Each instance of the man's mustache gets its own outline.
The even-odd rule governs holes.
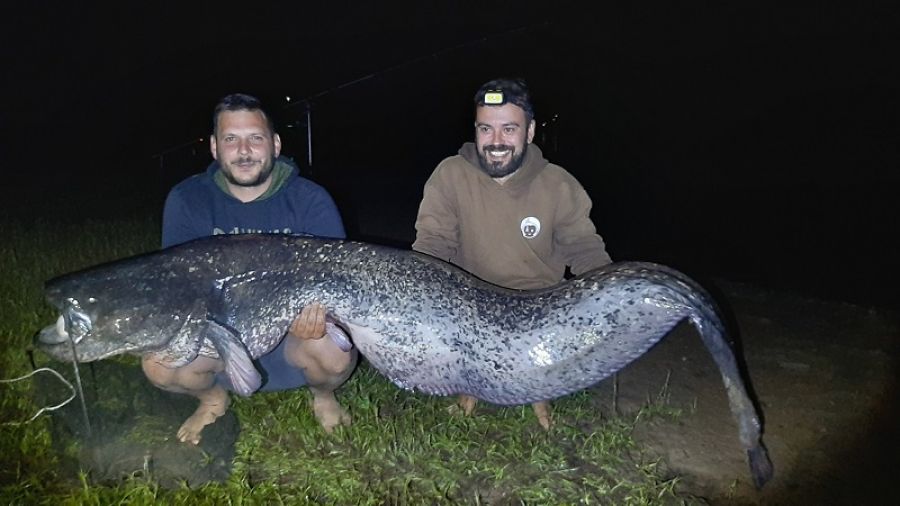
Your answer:
[[[498,145],[492,144],[490,145],[486,145],[483,147],[483,151],[513,151],[515,146],[509,145]]]

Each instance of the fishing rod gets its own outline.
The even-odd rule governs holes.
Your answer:
[[[464,42],[404,61],[316,92],[301,99],[295,100],[289,95],[285,96],[285,100],[288,104],[280,110],[287,111],[303,106],[305,110],[305,118],[307,149],[307,163],[310,168],[313,164],[312,134],[312,103],[326,96],[403,69],[414,66],[427,61],[435,61],[447,55],[463,49],[473,47],[503,38],[530,31],[543,29],[553,24],[555,20],[549,19],[539,23],[520,26],[501,32],[481,37]],[[196,145],[203,142],[205,138],[201,137],[172,146],[155,154],[151,158],[159,158],[160,170],[164,168],[164,156]]]

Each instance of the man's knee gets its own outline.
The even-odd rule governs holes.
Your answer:
[[[141,364],[142,369],[145,375],[152,384],[158,387],[163,388],[173,382],[176,375],[175,369],[167,367],[159,362],[146,356],[142,357]]]
[[[342,351],[335,345],[333,350],[325,353],[320,358],[323,367],[328,374],[335,376],[343,376],[349,373],[355,365],[358,353],[355,348],[347,352]]]
[[[285,348],[285,358],[288,363],[302,369],[308,373],[317,372],[330,376],[342,376],[350,372],[356,364],[358,353],[355,348],[347,352],[343,351],[327,337],[315,340],[306,340],[295,338],[289,335],[285,338],[290,340]]]
[[[220,360],[199,356],[191,362],[183,366],[175,368],[166,365],[146,355],[141,362],[142,368],[145,375],[152,384],[162,389],[176,392],[199,391],[211,388],[215,382],[215,374],[223,368]]]

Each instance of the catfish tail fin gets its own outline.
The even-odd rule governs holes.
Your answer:
[[[774,469],[761,439],[762,427],[756,408],[749,396],[744,381],[741,376],[733,350],[726,340],[724,326],[713,301],[704,294],[702,298],[692,297],[694,304],[694,312],[690,317],[719,370],[726,390],[730,408],[739,428],[740,440],[747,454],[754,485],[759,489],[773,477]]]

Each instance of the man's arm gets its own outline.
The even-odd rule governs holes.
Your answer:
[[[574,184],[564,187],[566,193],[560,197],[561,208],[560,220],[555,229],[555,240],[558,248],[567,265],[571,268],[572,273],[577,275],[613,262],[602,238],[597,234],[596,229],[590,217],[592,203],[584,188],[573,179]]]
[[[322,237],[341,239],[346,237],[340,214],[333,200],[324,188],[319,188],[311,198],[311,203],[304,221],[302,229],[311,234]],[[325,325],[327,310],[320,302],[314,301],[303,308],[300,313],[292,323],[289,329],[290,334],[301,339],[320,339],[325,335],[326,329]]]
[[[304,226],[300,229],[310,234],[321,237],[343,239],[346,235],[341,216],[334,201],[324,188],[320,187],[318,191],[313,194],[307,214],[304,220]]]
[[[165,248],[192,240],[201,236],[196,233],[196,227],[192,225],[197,217],[193,217],[180,191],[173,189],[168,195],[165,202],[162,221],[162,247]]]
[[[412,246],[413,250],[421,252],[448,262],[455,257],[458,246],[458,218],[455,200],[448,197],[453,190],[448,183],[441,178],[438,169],[432,175],[426,183],[423,192],[423,198],[420,204],[415,224],[416,232],[416,239]]]

